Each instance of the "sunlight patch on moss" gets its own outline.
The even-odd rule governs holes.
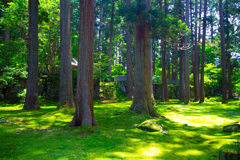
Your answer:
[[[203,154],[203,152],[198,150],[192,149],[188,149],[190,150],[187,150],[183,152],[177,153],[178,155],[187,156],[199,156]]]
[[[231,123],[233,123],[236,121],[226,118],[222,118],[215,115],[211,115],[193,116],[186,116],[181,114],[173,113],[167,113],[165,116],[170,119],[181,124],[186,124],[190,126],[201,127],[205,126],[206,127],[210,127],[219,126]]]

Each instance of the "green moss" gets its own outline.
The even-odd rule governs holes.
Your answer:
[[[14,105],[0,104],[0,159],[9,160],[13,159],[16,160],[40,159],[44,160],[67,159],[72,160],[76,159],[87,160],[127,159],[131,160],[136,159],[195,159],[212,160],[216,159],[213,155],[218,155],[219,148],[223,145],[240,140],[240,133],[224,133],[221,128],[227,124],[240,120],[240,115],[239,100],[232,100],[225,104],[221,104],[221,99],[217,98],[207,99],[207,102],[202,104],[192,103],[185,105],[176,100],[172,100],[168,103],[158,102],[156,109],[164,117],[153,119],[147,116],[138,115],[128,110],[132,102],[128,101],[117,103],[107,103],[95,104],[95,114],[98,125],[92,128],[92,131],[87,128],[79,128],[81,127],[70,128],[69,125],[73,117],[74,109],[61,109],[57,110],[56,103],[49,104],[48,101],[45,106],[41,106],[41,110],[22,111],[23,104]],[[171,131],[167,134],[163,134],[159,132],[150,132],[142,131],[134,126],[149,119],[163,125],[164,130]],[[122,113],[116,115],[116,111]]]
[[[230,153],[235,154],[240,154],[240,142],[235,142],[231,144],[226,144],[221,147],[220,149],[221,151]]]

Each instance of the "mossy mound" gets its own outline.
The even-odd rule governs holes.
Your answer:
[[[138,128],[145,131],[154,132],[158,131],[162,132],[163,131],[163,127],[156,122],[156,121],[147,120],[143,122],[136,127]]]
[[[236,142],[236,143],[224,145],[220,148],[219,155],[219,160],[239,160],[240,158],[240,142]]]

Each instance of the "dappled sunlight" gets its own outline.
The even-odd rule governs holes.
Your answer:
[[[205,127],[210,127],[219,126],[231,123],[233,123],[236,121],[226,118],[222,118],[215,115],[211,115],[193,116],[186,116],[181,114],[173,113],[167,113],[165,116],[171,120],[177,122],[181,124],[186,124],[190,126],[200,127],[207,126]]]
[[[188,150],[181,152],[176,153],[176,154],[184,156],[200,156],[204,153],[203,152],[198,150],[197,150],[192,149]]]
[[[70,121],[72,120],[74,109],[62,109],[56,110],[56,106],[43,106],[41,110],[32,110],[26,111],[22,110],[22,105],[2,107],[0,107],[1,122],[0,125],[0,139],[7,147],[3,148],[0,144],[0,149],[4,151],[3,157],[11,157],[10,153],[14,153],[13,156],[22,156],[26,159],[37,159],[41,156],[41,159],[88,159],[101,160],[124,159],[132,160],[135,159],[142,160],[173,159],[197,159],[200,157],[206,159],[218,153],[218,149],[223,145],[240,140],[240,133],[226,133],[222,132],[223,125],[231,123],[239,119],[239,113],[235,113],[239,107],[231,104],[218,105],[208,103],[204,104],[191,103],[190,105],[184,105],[176,100],[172,100],[168,103],[158,103],[156,108],[163,117],[156,118],[152,118],[148,116],[138,115],[128,110],[132,103],[131,101],[116,103],[104,103],[95,104],[95,114],[98,125],[92,128],[91,132],[86,128],[73,128],[69,127]],[[153,120],[163,125],[163,129],[167,133],[157,132],[148,132],[140,130],[135,126],[146,120]],[[25,152],[28,150],[34,150],[34,152]],[[221,114],[222,111],[228,114]]]

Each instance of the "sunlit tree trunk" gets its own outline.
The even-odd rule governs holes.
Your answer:
[[[202,45],[201,63],[201,72],[200,87],[200,103],[204,102],[205,93],[204,88],[204,70],[205,54],[205,47],[206,31],[206,25],[207,9],[207,0],[204,0],[204,13],[203,26],[203,30]]]
[[[227,88],[226,71],[226,60],[225,49],[225,45],[224,28],[224,19],[223,15],[222,0],[219,0],[219,9],[220,25],[221,41],[221,53],[222,69],[222,103],[226,103],[227,99]]]
[[[28,68],[27,88],[27,90],[25,102],[23,109],[40,109],[38,102],[38,0],[29,0],[29,49]]]
[[[59,98],[59,107],[63,106],[70,107],[75,107],[73,96],[73,92],[72,75],[72,68],[71,63],[72,59],[71,52],[71,35],[70,16],[70,0],[61,0],[60,3],[60,13],[61,27],[60,25],[61,31],[60,53],[60,68],[59,66],[60,74],[60,79]]]
[[[76,108],[74,117],[71,123],[71,126],[88,126],[90,127],[95,124],[94,114],[93,109],[93,62],[94,40],[94,0],[80,0],[80,22],[79,39],[78,68],[77,85],[76,104]]]
[[[151,77],[149,73],[151,70],[151,65],[149,61],[150,51],[149,47],[151,47],[150,43],[149,42],[150,37],[149,30],[149,25],[147,20],[143,13],[140,13],[136,22],[135,23],[135,57],[134,62],[135,60],[134,71],[134,96],[133,103],[130,109],[134,111],[139,114],[146,114],[152,116],[157,116],[157,113],[153,107],[153,105],[151,95],[151,85],[150,81],[152,81]],[[146,5],[146,10],[142,11],[143,12],[149,11],[151,2],[150,0],[146,0],[144,1],[136,1],[136,3],[142,3]]]

